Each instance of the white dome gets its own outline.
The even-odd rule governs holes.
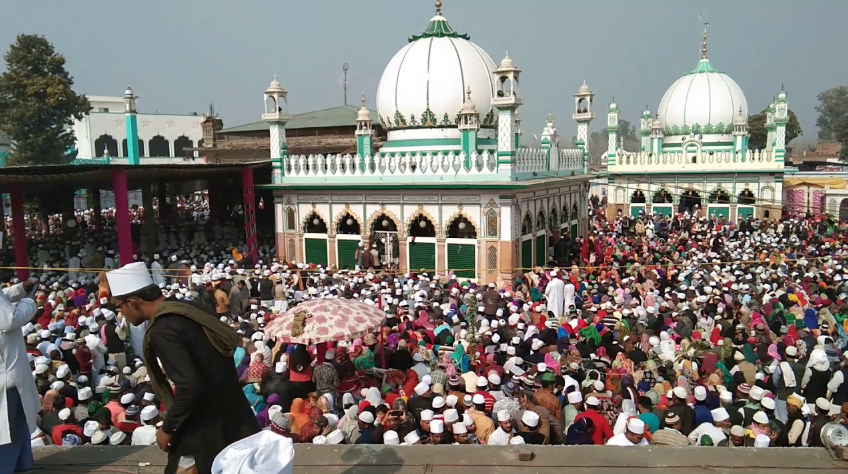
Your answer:
[[[696,70],[681,77],[671,85],[664,95],[659,106],[659,119],[666,134],[677,135],[690,133],[695,125],[699,126],[703,134],[713,134],[726,135],[731,133],[734,119],[742,110],[743,116],[747,117],[748,112],[746,99],[741,89],[735,81],[727,75],[713,69],[707,59],[701,59]]]
[[[497,68],[489,55],[465,36],[457,34],[442,15],[436,15],[430,22],[424,34],[416,36],[391,59],[385,69],[378,86],[376,104],[381,121],[387,129],[401,129],[409,127],[456,127],[456,117],[463,107],[466,91],[470,87],[472,100],[480,115],[482,124],[484,118],[492,109],[492,98],[496,92],[493,71]],[[428,109],[433,113],[428,125],[425,114]],[[399,125],[396,116],[399,112],[404,121]]]

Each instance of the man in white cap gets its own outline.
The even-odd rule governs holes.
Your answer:
[[[729,414],[725,408],[721,407],[711,411],[713,423],[706,422],[701,424],[688,436],[690,444],[698,446],[707,445],[707,438],[711,446],[725,446],[727,443],[727,438],[731,426]]]
[[[774,370],[772,377],[773,382],[777,390],[775,404],[776,404],[775,413],[776,418],[785,424],[788,420],[787,403],[788,397],[794,393],[799,395],[801,391],[801,383],[806,370],[806,365],[798,361],[798,352],[796,347],[792,346],[788,346],[785,350],[785,360],[781,361]]]
[[[678,386],[673,389],[672,393],[673,395],[671,405],[667,411],[670,412],[675,413],[680,419],[681,424],[680,431],[685,437],[695,429],[695,414],[694,409],[687,404],[688,393],[686,389],[683,387]]]
[[[525,444],[543,445],[547,444],[548,440],[546,436],[539,432],[540,424],[540,418],[538,414],[529,410],[524,410],[521,419],[522,428],[516,433],[525,440]]]
[[[646,446],[649,444],[645,437],[646,426],[644,422],[637,418],[631,418],[628,421],[624,432],[616,435],[609,439],[606,444],[610,446]]]
[[[31,321],[36,312],[36,304],[32,299],[23,297],[34,285],[34,281],[26,281],[3,289],[0,293],[0,375],[0,443],[0,473],[4,474],[31,469],[33,463],[30,436],[36,429],[36,417],[40,409],[40,402],[27,357],[26,344],[21,328]]]
[[[148,320],[143,350],[143,359],[160,362],[147,364],[152,389],[165,406],[166,415],[161,428],[156,433],[156,442],[162,450],[168,453],[167,473],[174,472],[181,458],[193,457],[199,473],[209,473],[216,455],[226,446],[259,431],[259,426],[254,413],[242,390],[232,359],[235,350],[241,342],[240,336],[197,303],[165,300],[159,287],[155,285],[143,262],[136,262],[106,273],[113,303],[129,324],[138,325]],[[175,385],[172,391],[169,380]]]
[[[147,406],[141,410],[140,417],[142,425],[133,431],[131,444],[135,446],[150,446],[156,444],[156,435],[157,429],[156,425],[161,421],[160,412],[155,406]]]
[[[663,420],[664,428],[653,433],[653,437],[651,443],[653,445],[657,445],[679,447],[689,446],[689,439],[680,432],[681,424],[681,418],[675,413],[667,410]]]
[[[553,313],[555,320],[561,318],[563,314],[565,296],[564,292],[565,284],[560,277],[558,270],[553,270],[550,272],[551,276],[551,280],[547,285],[545,289],[545,293],[547,309],[549,313]]]

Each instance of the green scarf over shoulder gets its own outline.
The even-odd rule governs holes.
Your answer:
[[[205,311],[186,303],[175,301],[165,301],[153,316],[149,319],[143,342],[143,356],[148,368],[151,386],[155,394],[165,405],[166,410],[170,409],[174,399],[174,395],[170,383],[152,353],[150,342],[152,329],[160,316],[171,314],[187,318],[200,325],[203,329],[205,335],[216,350],[225,357],[232,357],[241,340],[240,336],[230,327]]]

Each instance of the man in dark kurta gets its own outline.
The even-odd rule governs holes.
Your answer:
[[[239,383],[231,353],[238,342],[238,335],[201,306],[177,301],[165,300],[158,288],[148,283],[149,273],[138,276],[145,268],[130,264],[107,275],[115,304],[129,322],[135,325],[149,321],[144,343],[144,355],[150,366],[151,384],[156,394],[166,405],[166,415],[161,428],[156,434],[157,444],[169,454],[165,474],[174,473],[182,458],[193,457],[199,473],[211,473],[211,466],[217,454],[230,444],[258,432],[260,427]],[[160,361],[167,377],[176,386],[172,396],[167,387],[167,382],[155,362],[156,358]]]

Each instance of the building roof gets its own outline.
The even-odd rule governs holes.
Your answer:
[[[286,129],[326,128],[337,127],[355,127],[359,107],[350,105],[341,106],[294,115],[290,121],[286,124]],[[247,132],[265,131],[269,130],[268,122],[262,121],[259,121],[223,129],[218,131],[219,134]],[[379,119],[376,110],[370,110],[372,122],[379,123]]]

